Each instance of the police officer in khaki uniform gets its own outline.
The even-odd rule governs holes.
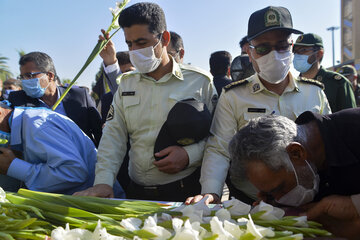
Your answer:
[[[217,105],[211,128],[211,135],[208,139],[205,151],[201,172],[202,195],[188,198],[186,203],[197,202],[204,196],[209,196],[206,202],[219,202],[230,164],[228,149],[228,143],[237,131],[252,118],[270,114],[282,115],[294,120],[304,111],[309,110],[322,114],[331,113],[325,94],[322,90],[322,84],[314,80],[302,79],[295,79],[289,71],[292,60],[292,50],[291,33],[301,33],[300,31],[293,29],[291,16],[288,10],[282,7],[268,7],[253,13],[250,17],[248,25],[248,33],[249,45],[248,54],[256,72],[253,76],[233,83],[225,87]],[[241,200],[251,202],[256,196],[257,190],[245,181],[242,186],[233,186],[245,193],[237,197]],[[230,196],[234,194],[230,188]]]
[[[294,59],[293,61],[295,69],[300,72],[300,76],[319,81],[323,83],[325,88],[324,91],[328,99],[332,112],[336,112],[343,109],[356,107],[356,104],[353,92],[351,89],[351,84],[345,77],[338,73],[327,70],[320,65],[324,54],[323,43],[321,37],[312,33],[299,35],[294,46]]]
[[[353,91],[354,91],[355,99],[357,107],[360,107],[360,85],[358,82],[358,74],[356,68],[352,65],[345,65],[336,71],[346,77],[351,83]],[[5,82],[4,85],[5,87]]]
[[[156,3],[138,3],[123,10],[119,18],[119,24],[124,30],[125,39],[129,49],[130,60],[137,70],[120,76],[120,83],[109,112],[98,152],[95,181],[93,187],[76,194],[104,197],[113,197],[112,185],[126,151],[127,136],[129,135],[131,147],[129,153],[129,173],[132,185],[137,187],[128,189],[131,193],[126,197],[142,199],[143,195],[150,199],[168,201],[185,201],[187,194],[200,194],[200,185],[199,181],[200,173],[197,169],[201,164],[205,144],[205,140],[185,146],[170,146],[154,154],[154,145],[158,134],[167,117],[170,110],[177,102],[187,99],[193,99],[205,103],[211,113],[218,97],[209,75],[198,69],[190,66],[180,65],[166,52],[166,48],[170,41],[170,34],[166,29],[166,24],[164,12]],[[155,157],[159,158],[165,157],[155,162]]]

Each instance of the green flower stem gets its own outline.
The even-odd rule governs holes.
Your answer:
[[[120,29],[119,27],[110,37],[109,39],[106,39],[102,41],[99,41],[88,58],[84,65],[69,85],[64,92],[60,97],[55,103],[52,108],[53,112],[55,110],[60,103],[70,90],[80,76],[83,72],[88,66],[103,49],[109,41]],[[105,33],[109,33],[114,27],[115,20],[116,21],[118,21],[118,18],[121,12],[130,0],[124,0],[119,7],[120,10],[117,16],[113,17],[112,23],[111,24]]]

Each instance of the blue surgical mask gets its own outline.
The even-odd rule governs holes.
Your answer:
[[[8,146],[10,143],[10,138],[11,134],[6,132],[0,131],[0,147],[8,147]]]
[[[3,93],[2,95],[5,100],[7,100],[11,92],[15,91],[16,90],[6,89]]]
[[[294,63],[294,68],[301,73],[303,73],[307,72],[316,61],[315,60],[312,64],[308,63],[308,58],[313,55],[308,55],[294,54],[293,65]]]
[[[27,95],[30,97],[35,98],[41,98],[44,94],[48,86],[43,88],[42,88],[40,84],[40,80],[38,80],[42,77],[38,78],[35,78],[26,80],[22,80],[22,87],[26,94]]]

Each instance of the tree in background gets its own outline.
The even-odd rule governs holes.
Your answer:
[[[65,86],[66,86],[71,83],[72,79],[65,78],[61,80],[62,85]]]
[[[8,58],[0,55],[0,79],[2,82],[6,80],[8,78],[12,77],[13,75],[10,70],[8,66],[7,67],[7,62]]]
[[[19,55],[19,59],[20,58],[26,54],[26,52],[22,49],[18,49],[17,51]]]

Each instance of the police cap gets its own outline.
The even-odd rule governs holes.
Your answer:
[[[283,7],[278,7],[270,6],[263,9],[257,11],[252,14],[249,19],[248,26],[248,32],[247,37],[249,41],[262,34],[268,31],[280,29],[281,30],[286,30],[291,33],[302,34],[302,32],[293,28],[292,18],[290,13],[288,9]]]

